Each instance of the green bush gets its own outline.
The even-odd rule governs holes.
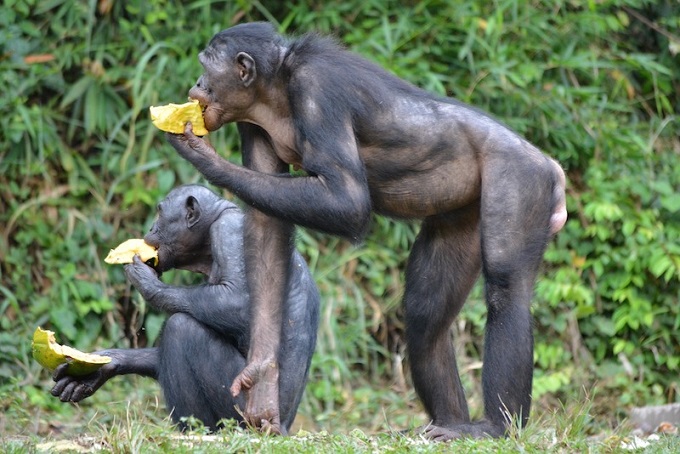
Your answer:
[[[434,92],[450,95],[493,113],[561,162],[567,172],[569,222],[550,246],[536,292],[536,397],[567,398],[577,386],[596,387],[622,412],[626,405],[677,400],[680,353],[680,189],[678,97],[680,7],[675,1],[609,0],[596,2],[499,0],[492,2],[395,2],[374,0],[335,2],[162,1],[88,2],[26,0],[5,2],[0,28],[0,211],[0,391],[16,389],[19,376],[34,384],[47,377],[30,358],[30,335],[38,324],[57,330],[60,340],[86,350],[108,345],[135,346],[153,342],[163,317],[146,311],[139,297],[130,292],[120,268],[102,267],[102,256],[122,240],[142,235],[152,220],[156,202],[176,184],[200,181],[199,175],[176,155],[148,120],[148,105],[182,101],[201,69],[195,56],[215,32],[241,20],[271,20],[287,34],[316,30],[335,35],[348,46],[401,77]],[[321,423],[350,407],[357,424],[377,425],[375,405],[406,407],[414,392],[408,388],[382,392],[388,382],[400,384],[403,343],[399,310],[404,264],[418,225],[376,218],[366,243],[357,248],[335,238],[300,229],[298,244],[310,263],[323,296],[322,327],[304,407]],[[463,380],[478,403],[478,367],[485,313],[479,286],[454,329],[461,340],[460,361],[470,366]],[[210,136],[214,145],[230,159],[240,161],[236,129],[228,127]],[[188,278],[176,272],[169,278],[183,282]]]

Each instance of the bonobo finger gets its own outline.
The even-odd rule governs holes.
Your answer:
[[[155,276],[159,277],[162,273],[157,269],[158,263],[153,264],[154,259],[150,259],[144,262],[139,254],[135,254],[132,260],[132,264],[137,265],[141,269],[145,269],[140,267],[143,265],[153,271]]]
[[[141,279],[156,278],[158,276],[154,268],[144,263],[138,255],[134,255],[132,263],[125,265],[124,270],[125,274],[128,279],[133,285],[137,286]]]
[[[51,391],[51,394],[55,397],[59,397],[63,392],[66,386],[72,381],[70,378],[66,377],[56,382]]]
[[[139,266],[145,266],[145,267],[153,269],[153,267],[149,265],[141,259],[140,255],[139,254],[135,254],[133,257],[133,263]]]
[[[185,125],[184,133],[187,137],[191,138],[193,135],[193,137],[197,137],[193,132],[193,126],[191,122],[189,121],[187,121]]]
[[[68,382],[59,396],[60,400],[63,402],[67,402],[71,401],[72,395],[74,390],[77,385],[77,382],[73,381],[69,382]]]
[[[185,154],[190,153],[191,149],[188,147],[188,143],[187,136],[183,134],[165,133],[166,139],[180,155],[185,156]]]
[[[57,382],[59,381],[66,376],[67,376],[67,370],[69,365],[68,362],[65,362],[55,368],[55,369],[52,376],[53,381]]]
[[[144,268],[140,268],[146,271],[146,268],[150,268],[149,269],[154,271],[154,274],[156,274],[155,269],[151,266],[146,263],[147,262],[142,261],[141,257],[137,254],[136,253],[133,257],[133,263],[139,267],[146,267]]]
[[[191,150],[200,154],[208,154],[215,153],[214,148],[205,140],[201,137],[195,135],[193,131],[193,127],[191,122],[187,122],[185,126],[184,134],[185,142]]]
[[[166,131],[165,136],[167,141],[174,146],[175,144],[179,144],[184,138],[183,134],[178,134],[167,132]]]
[[[75,388],[71,397],[71,401],[75,403],[80,401],[92,395],[94,392],[91,386],[83,383],[79,383]]]

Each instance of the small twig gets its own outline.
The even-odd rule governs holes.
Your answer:
[[[666,37],[671,41],[680,42],[680,37],[673,34],[667,30],[661,27],[656,23],[651,21],[636,11],[628,7],[623,7],[623,10],[650,28]]]

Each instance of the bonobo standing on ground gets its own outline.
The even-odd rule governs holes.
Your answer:
[[[158,271],[162,272],[173,268],[193,271],[207,276],[207,283],[198,286],[178,287],[162,283],[152,268],[141,262],[138,256],[124,269],[129,281],[152,307],[171,314],[164,326],[158,347],[138,349],[112,349],[96,352],[111,357],[111,362],[89,376],[73,377],[65,375],[65,367],[55,369],[52,393],[63,401],[77,402],[91,395],[109,379],[117,375],[136,374],[152,377],[159,381],[168,407],[175,422],[180,422],[181,417],[194,416],[213,430],[221,418],[243,419],[234,407],[244,408],[244,397],[231,397],[229,386],[245,365],[250,342],[250,310],[243,260],[243,215],[236,205],[221,198],[203,186],[187,185],[174,189],[158,206],[158,217],[144,241],[158,248]],[[311,359],[315,346],[318,323],[319,297],[317,289],[302,257],[292,247],[287,266],[291,271],[281,311],[282,337],[278,357],[281,370],[279,382],[281,422],[286,433],[293,422],[306,382]]]
[[[492,117],[455,100],[430,94],[398,78],[325,38],[312,34],[290,39],[278,35],[269,23],[240,24],[216,34],[198,57],[205,71],[188,94],[202,105],[206,128],[211,132],[230,122],[237,122],[241,138],[244,167],[222,159],[209,143],[194,135],[188,123],[184,134],[167,134],[172,146],[212,183],[230,190],[253,208],[246,213],[245,243],[247,275],[253,310],[252,343],[246,367],[233,383],[232,393],[248,390],[246,418],[255,424],[267,419],[275,428],[278,422],[276,354],[280,337],[280,311],[290,270],[288,259],[294,223],[358,241],[367,232],[372,211],[392,217],[424,220],[407,263],[404,302],[407,346],[414,385],[433,422],[424,429],[429,438],[443,440],[464,436],[500,436],[507,430],[511,417],[523,426],[530,413],[533,366],[533,342],[530,306],[534,284],[547,242],[566,223],[565,178],[560,165]],[[482,376],[485,420],[471,423],[450,337],[450,327],[481,270],[484,276],[488,311]],[[288,176],[290,166],[303,169],[307,175]]]

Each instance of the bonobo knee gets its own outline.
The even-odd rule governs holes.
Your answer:
[[[197,330],[202,329],[199,322],[189,315],[182,313],[174,313],[168,317],[163,328],[160,340],[161,346],[170,343],[177,345],[184,345],[187,341],[195,338]]]

